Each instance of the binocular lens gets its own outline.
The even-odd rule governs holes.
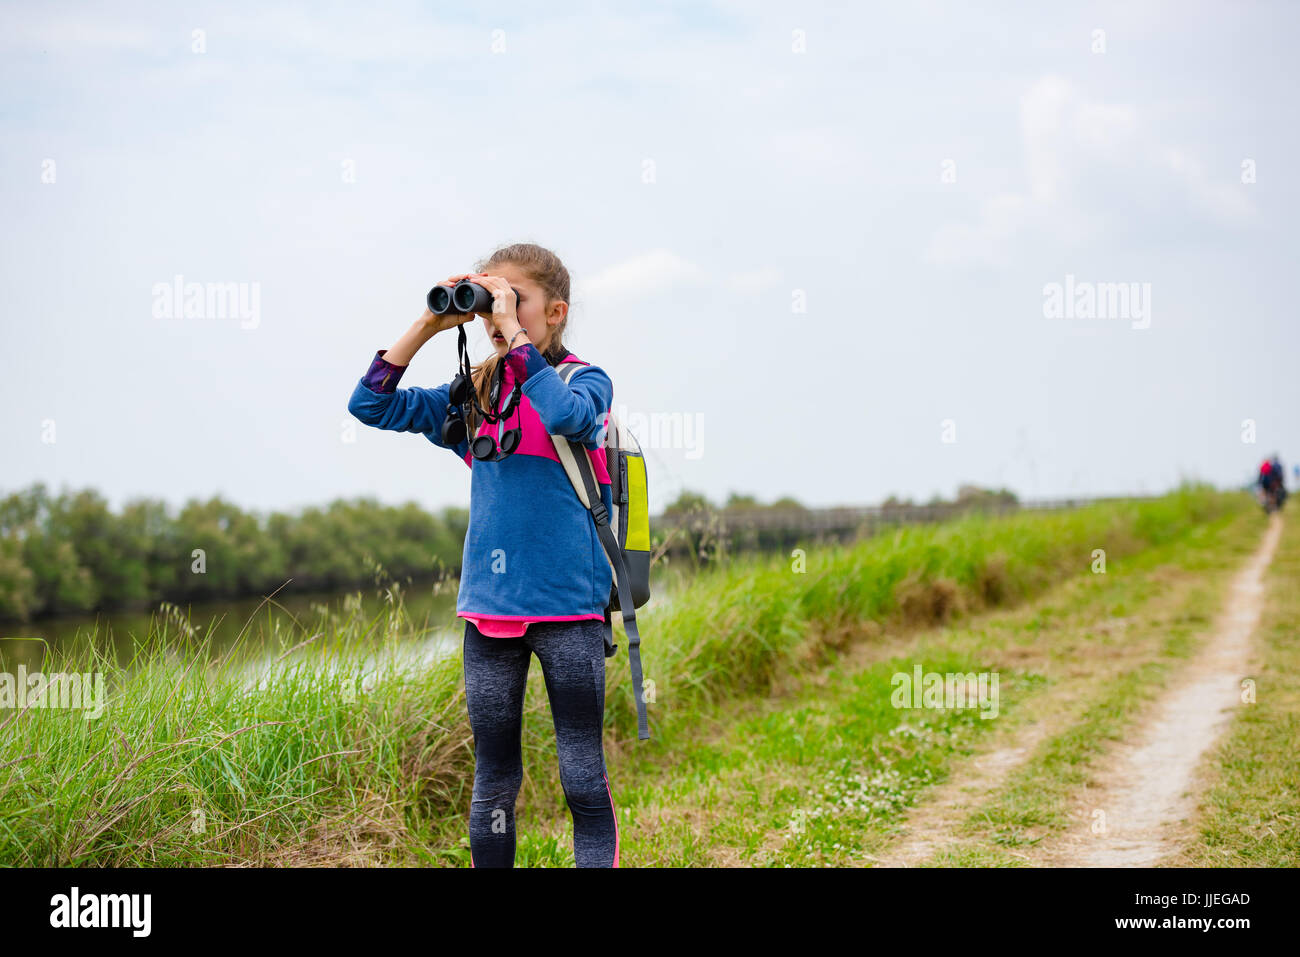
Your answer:
[[[491,311],[492,303],[492,296],[483,286],[463,279],[454,288],[452,295],[453,306],[461,312],[468,312]]]
[[[445,444],[455,446],[465,439],[466,433],[466,425],[463,419],[456,419],[448,417],[445,422],[445,426],[443,432],[443,440]]]
[[[446,314],[452,303],[452,294],[450,289],[443,285],[437,285],[428,293],[427,304],[430,312],[436,315]]]
[[[513,453],[518,445],[520,437],[520,430],[516,429],[511,429],[503,435],[500,445],[502,452],[509,454]]]

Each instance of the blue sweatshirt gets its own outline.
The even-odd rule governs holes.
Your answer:
[[[434,388],[396,388],[405,367],[388,364],[381,349],[353,391],[347,410],[362,422],[382,429],[420,433],[435,445],[449,450],[471,468],[470,515],[464,545],[456,615],[526,621],[604,618],[614,577],[590,514],[582,505],[554,449],[549,433],[566,436],[587,449],[606,509],[612,512],[611,485],[603,444],[612,406],[612,382],[604,371],[564,351],[556,361],[582,363],[567,385],[548,361],[530,342],[511,351],[506,357],[501,397],[503,407],[516,380],[522,382],[520,404],[503,424],[480,423],[477,435],[492,435],[499,444],[501,431],[521,426],[522,438],[514,453],[499,462],[478,461],[470,454],[468,439],[450,447],[442,442],[441,431],[449,403],[449,382]]]

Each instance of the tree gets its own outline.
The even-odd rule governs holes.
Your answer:
[[[124,533],[119,521],[111,512],[104,497],[92,490],[86,489],[70,495],[62,495],[51,505],[49,527],[57,541],[71,544],[76,554],[77,564],[88,571],[98,591],[97,602],[112,606],[145,599],[147,595],[147,580],[144,561],[147,543],[133,535]]]
[[[22,544],[14,534],[6,534],[0,541],[0,617],[13,618],[27,620],[39,601],[35,586],[35,576],[24,562]]]
[[[684,490],[679,493],[678,498],[664,509],[664,515],[677,514],[686,514],[701,511],[711,511],[714,507],[703,494]]]
[[[807,511],[807,507],[791,496],[784,496],[774,501],[769,507],[772,509]]]
[[[35,529],[23,542],[23,561],[32,574],[35,593],[35,602],[31,609],[33,614],[82,612],[94,609],[98,603],[100,593],[91,571],[79,564],[77,553],[70,542],[58,540],[44,529]]]
[[[963,507],[996,509],[1002,507],[1015,507],[1018,503],[1018,497],[1012,492],[1004,488],[996,490],[987,489],[971,484],[962,484],[958,490],[956,504]]]

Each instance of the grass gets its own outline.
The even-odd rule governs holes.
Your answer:
[[[1087,575],[1096,548],[1105,549],[1111,571],[1145,550],[1203,538],[1251,506],[1237,495],[1188,486],[1157,501],[1097,504],[1071,512],[963,519],[806,554],[806,571],[787,558],[747,559],[702,575],[666,610],[641,617],[653,741],[638,742],[624,644],[607,671],[607,758],[628,864],[714,861],[739,846],[757,854],[773,828],[785,828],[810,779],[794,779],[773,795],[742,780],[765,762],[817,761],[824,793],[802,815],[804,859],[821,847],[850,847],[854,815],[896,813],[946,767],[946,755],[983,730],[970,712],[904,719],[887,703],[889,678],[904,660],[875,662],[856,674],[853,700],[834,707],[814,700],[790,711],[762,713],[771,699],[857,648],[888,645],[870,638],[967,619],[978,611],[1023,603],[1054,583]],[[397,657],[407,627],[400,604],[366,622],[352,617],[325,622],[316,633],[281,636],[281,661],[265,681],[249,682],[256,655],[239,644],[219,661],[205,664],[200,639],[159,630],[140,639],[134,660],[122,666],[92,643],[92,661],[45,656],[42,671],[102,673],[108,692],[106,712],[94,721],[71,709],[0,710],[0,862],[12,865],[131,865],[390,864],[469,865],[465,823],[474,773],[459,655],[421,666]],[[518,812],[518,865],[572,866],[572,850],[544,688],[535,668],[525,699],[525,779]],[[924,659],[930,670],[985,670],[991,646],[977,640]],[[739,765],[717,738],[731,727],[738,707],[755,712],[747,756]],[[1042,676],[1021,667],[1002,684],[1014,702],[1042,686]],[[681,813],[662,823],[663,840],[648,832],[653,809],[666,803]],[[719,808],[738,818],[714,834],[695,826]],[[812,813],[823,805],[848,809],[838,815]]]
[[[1081,574],[1028,606],[973,620],[968,626],[929,630],[918,634],[892,629],[858,646],[819,673],[810,673],[798,693],[766,702],[756,713],[738,704],[712,737],[679,747],[671,769],[648,759],[625,771],[619,783],[623,801],[634,809],[624,833],[625,852],[633,863],[669,865],[836,866],[869,864],[888,851],[909,808],[934,785],[945,782],[955,763],[1000,733],[1010,736],[1027,724],[1053,721],[1055,711],[1071,720],[1130,663],[1152,653],[1173,632],[1171,650],[1204,620],[1218,587],[1201,583],[1209,572],[1226,575],[1257,539],[1257,516],[1235,512],[1109,566],[1106,575]],[[918,665],[937,672],[1000,671],[1000,714],[996,720],[982,720],[976,711],[899,710],[890,704],[891,677]],[[709,835],[705,847],[682,840],[687,833]]]
[[[1125,654],[1111,669],[1093,661],[1079,708],[1061,730],[1040,743],[1031,757],[1000,787],[995,795],[971,812],[960,828],[961,839],[938,853],[928,862],[937,866],[1014,866],[1031,860],[1019,852],[1033,847],[1046,837],[1062,834],[1070,827],[1070,802],[1090,784],[1096,760],[1115,742],[1130,738],[1146,707],[1164,690],[1177,665],[1191,656],[1200,645],[1233,576],[1258,545],[1263,524],[1256,515],[1243,516],[1226,538],[1226,548],[1190,552],[1183,569],[1196,574],[1175,597],[1172,593],[1161,612],[1139,615],[1133,628],[1125,629]],[[1298,861],[1292,846],[1291,866]],[[1279,754],[1286,751],[1278,736]]]

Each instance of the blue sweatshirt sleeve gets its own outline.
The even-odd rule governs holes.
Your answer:
[[[591,364],[574,372],[566,385],[555,370],[543,360],[543,366],[534,370],[530,368],[528,377],[521,388],[522,393],[528,397],[548,433],[564,436],[587,447],[597,446],[603,438],[608,413],[612,406],[612,381],[602,369]]]
[[[441,432],[450,402],[449,398],[450,382],[434,388],[397,388],[396,384],[407,367],[393,366],[385,362],[382,349],[375,356],[367,373],[357,383],[348,404],[348,411],[362,423],[385,430],[423,433],[434,444],[462,455],[469,450],[467,442],[463,441],[454,448],[443,443]]]

